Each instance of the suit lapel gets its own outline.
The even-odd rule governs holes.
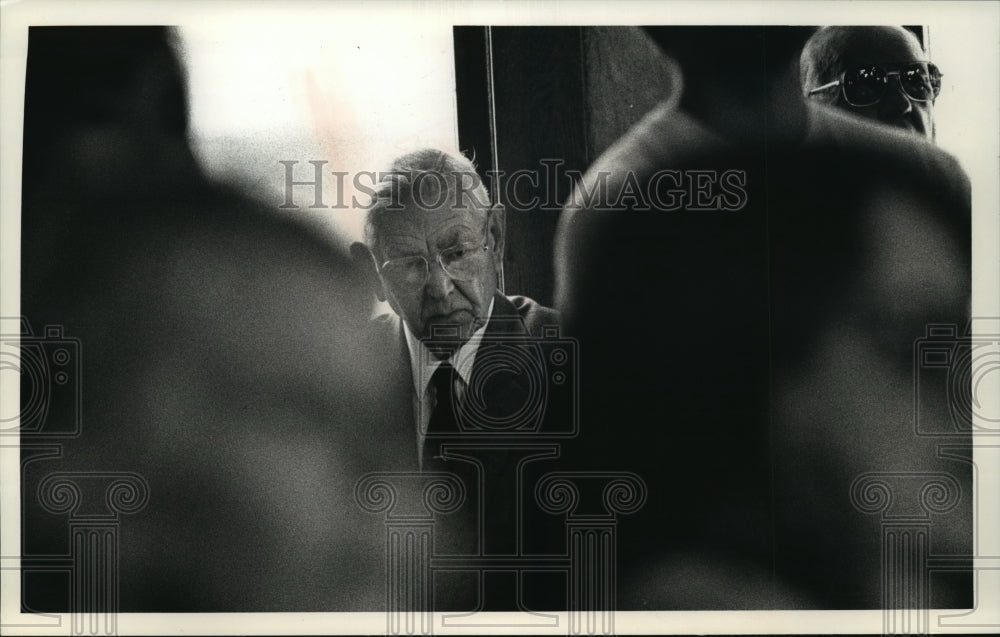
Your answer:
[[[508,298],[498,293],[494,298],[494,305],[491,319],[486,328],[486,336],[495,335],[495,336],[508,335],[526,334],[525,327],[517,309]]]
[[[400,441],[400,448],[411,451],[398,463],[399,469],[416,469],[418,454],[416,439],[417,426],[413,406],[415,397],[410,356],[401,319],[393,314],[389,321],[385,335],[389,343],[388,361],[384,386],[386,390],[385,405],[387,412],[389,434]],[[516,307],[504,295],[496,294],[493,311],[473,367],[473,382],[477,373],[489,373],[489,365],[498,363],[498,350],[515,347],[534,356],[529,344],[530,340]],[[514,413],[529,400],[531,378],[526,373],[518,374],[503,373],[494,375],[484,399],[489,415],[496,417]]]
[[[495,297],[493,314],[487,327],[473,366],[471,382],[476,383],[480,378],[489,380],[480,384],[488,417],[504,419],[517,413],[521,407],[531,402],[531,378],[527,369],[519,373],[511,373],[507,367],[503,373],[492,374],[498,364],[513,364],[515,369],[522,368],[525,355],[534,357],[535,353],[531,346],[530,339],[515,307],[505,296],[499,294]]]

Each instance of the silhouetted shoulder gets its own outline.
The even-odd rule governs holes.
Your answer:
[[[502,297],[498,295],[497,299],[505,302],[498,302],[494,307],[494,316],[513,315],[520,317],[531,336],[540,336],[544,327],[561,325],[561,316],[557,310],[542,305],[527,296],[512,296]]]
[[[390,373],[405,376],[400,370],[408,370],[408,353],[401,320],[394,312],[388,312],[374,317],[369,321],[364,336],[363,349],[371,362],[378,368],[383,369],[382,374]]]
[[[398,336],[402,327],[400,318],[392,312],[378,315],[371,319],[369,326],[372,332],[378,335],[386,336],[393,335]]]
[[[853,116],[837,109],[808,102],[808,130],[803,145],[807,149],[820,152],[853,173],[868,168],[876,174],[928,193],[934,193],[939,200],[968,204],[970,193],[970,185],[967,175],[953,156],[916,135],[873,121]]]
[[[588,169],[563,209],[569,215],[578,210],[620,209],[624,199],[618,196],[628,186],[631,179],[640,184],[665,167],[684,166],[702,156],[712,156],[726,150],[728,146],[722,139],[694,118],[680,110],[671,101],[664,101],[651,110],[625,134],[600,155]],[[607,196],[595,196],[603,191]]]

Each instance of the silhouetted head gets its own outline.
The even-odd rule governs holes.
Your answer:
[[[736,26],[658,26],[643,28],[661,49],[680,65],[683,85],[680,107],[729,141],[739,143],[752,142],[762,139],[765,133],[772,135],[796,134],[801,126],[803,109],[797,86],[797,55],[805,36],[800,29],[791,27]]]
[[[118,198],[125,192],[155,188],[177,170],[191,170],[187,141],[188,111],[185,75],[174,49],[173,32],[169,27],[145,26],[86,26],[78,27],[30,27],[29,34],[25,102],[25,171],[47,177],[33,181],[47,189],[65,188],[78,195]]]

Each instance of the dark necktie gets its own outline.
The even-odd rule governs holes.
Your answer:
[[[444,360],[435,371],[430,382],[434,389],[434,405],[427,428],[427,434],[423,446],[422,471],[427,472],[446,473],[459,480],[464,487],[465,500],[458,510],[446,516],[436,516],[435,551],[445,555],[472,555],[477,552],[478,518],[477,472],[475,466],[462,460],[444,460],[440,458],[442,442],[457,442],[460,432],[455,415],[457,397],[455,387],[460,380],[450,362]],[[476,602],[477,580],[466,574],[437,590],[435,597],[445,604],[458,604],[457,608],[473,608]]]
[[[426,438],[424,442],[423,463],[425,470],[430,466],[433,456],[437,455],[441,441],[439,436],[459,433],[455,415],[455,405],[456,395],[454,390],[455,380],[455,372],[453,367],[449,362],[445,361],[438,366],[431,378],[431,385],[434,389],[435,402],[428,425]]]

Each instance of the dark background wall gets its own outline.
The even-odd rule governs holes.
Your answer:
[[[663,54],[640,27],[505,27],[459,26],[454,28],[459,146],[474,159],[482,175],[501,170],[503,175],[493,181],[492,197],[507,207],[508,241],[504,267],[505,291],[509,294],[525,294],[548,306],[553,303],[552,242],[561,206],[572,191],[572,180],[564,171],[582,171],[658,103],[680,90],[678,77]],[[805,42],[816,27],[802,26],[768,27],[766,38]],[[520,170],[534,171],[541,176],[535,183],[524,177],[509,185],[510,176]],[[562,162],[555,178],[542,162]],[[919,26],[907,26],[924,43],[924,29]],[[524,207],[517,202],[530,202],[537,194],[539,205]],[[787,50],[788,46],[775,46],[775,50]]]
[[[561,207],[571,192],[573,181],[566,171],[583,171],[603,151],[676,87],[662,54],[638,27],[455,27],[459,136],[461,148],[474,158],[483,175],[497,169],[504,174],[494,182],[493,196],[507,208],[508,245],[505,260],[505,287],[507,294],[526,294],[545,304],[553,303],[552,240]],[[509,177],[521,169],[540,175],[534,182],[524,177],[512,183]]]
[[[553,303],[552,242],[561,206],[573,189],[572,172],[583,173],[589,164],[657,104],[679,89],[677,78],[666,58],[640,27],[455,27],[456,80],[460,147],[475,160],[482,175],[498,171],[492,185],[491,196],[506,207],[508,240],[504,266],[505,291],[509,294],[525,294],[548,306]],[[539,175],[535,180],[524,177],[514,181],[510,177],[523,170]]]

